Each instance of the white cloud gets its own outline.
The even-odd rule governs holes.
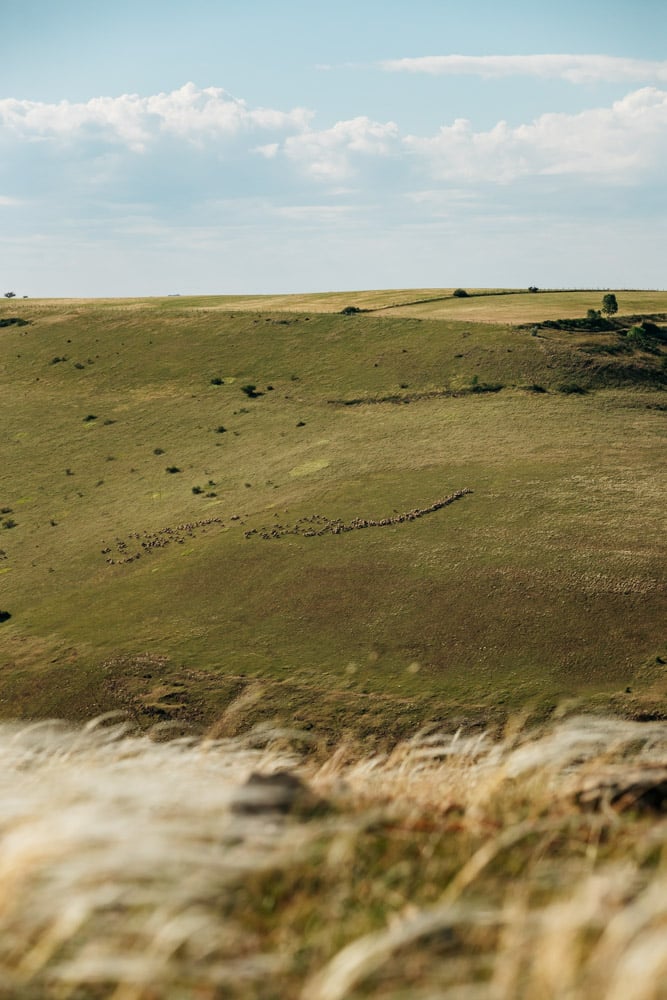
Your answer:
[[[407,136],[403,143],[415,155],[426,159],[432,174],[439,179],[460,182],[489,181],[503,183],[531,175],[583,175],[618,183],[635,183],[662,169],[667,153],[667,92],[653,88],[644,88],[631,93],[608,108],[591,109],[575,114],[554,113],[544,114],[531,123],[512,128],[503,120],[487,131],[475,132],[469,120],[457,119],[451,126],[444,126],[432,137]]]
[[[26,137],[71,139],[96,129],[109,138],[121,142],[138,151],[143,150],[151,141],[164,134],[195,140],[210,136],[231,136],[243,131],[266,130],[299,130],[307,127],[312,114],[301,107],[287,112],[266,108],[249,108],[245,101],[233,97],[220,88],[199,89],[191,82],[174,91],[145,97],[134,95],[94,98],[82,103],[64,101],[54,104],[9,98],[0,100],[0,125]]]
[[[18,206],[22,204],[21,200],[13,197],[0,195],[0,207],[13,207]]]
[[[252,150],[267,159],[274,159],[278,153],[280,148],[279,143],[271,143],[256,147]]]
[[[398,127],[394,122],[381,123],[375,122],[364,116],[338,122],[330,128],[323,130],[308,130],[297,135],[289,136],[284,142],[284,150],[288,158],[299,165],[306,173],[317,179],[334,182],[347,179],[355,173],[354,161],[357,154],[376,156],[387,156],[395,147],[399,136]]]
[[[391,72],[401,72],[424,73],[434,75],[471,75],[494,78],[520,75],[547,78],[559,78],[574,83],[609,82],[667,82],[667,61],[655,61],[600,55],[548,54],[470,56],[453,54],[388,60],[381,63],[382,68]]]

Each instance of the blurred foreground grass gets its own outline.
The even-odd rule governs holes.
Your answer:
[[[667,822],[667,724],[572,716],[531,729],[517,719],[497,739],[484,732],[421,732],[382,756],[368,756],[359,744],[342,742],[332,753],[319,747],[315,736],[265,727],[231,738],[232,711],[205,738],[168,738],[168,730],[138,736],[111,718],[75,730],[54,722],[28,726],[5,723],[0,730],[0,878],[0,997],[15,1000],[162,1000],[404,998],[622,1000],[667,997]]]

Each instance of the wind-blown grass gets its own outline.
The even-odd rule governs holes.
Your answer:
[[[655,818],[667,798],[667,725],[579,716],[530,730],[517,723],[498,740],[483,732],[420,733],[382,756],[366,757],[358,746],[343,745],[325,757],[295,734],[259,729],[241,738],[166,739],[131,733],[119,723],[105,719],[79,730],[53,723],[0,728],[0,878],[0,997],[136,1000],[299,997],[303,1000],[342,1000],[347,997],[564,998],[657,998],[665,996],[667,888],[664,866],[667,824]],[[275,801],[275,786],[247,781],[252,773],[275,774],[288,771],[297,794]]]

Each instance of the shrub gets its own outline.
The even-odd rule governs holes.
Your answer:
[[[358,307],[350,305],[343,308],[340,312],[341,315],[351,315],[359,313],[363,311]]]
[[[196,495],[201,495],[204,491],[202,487],[197,485],[192,487],[192,493]]]
[[[28,325],[29,321],[23,319],[18,317],[4,317],[0,319],[0,328],[14,325],[19,326],[23,326]]]
[[[536,286],[529,286],[528,291],[531,293],[537,293],[539,290],[540,289]]]
[[[570,383],[563,383],[558,386],[558,391],[565,394],[587,394],[587,389],[577,383],[568,382]]]
[[[469,293],[465,289],[461,288],[457,288],[453,293],[453,297],[461,298],[464,297],[468,297]]]
[[[0,623],[5,622],[11,618],[11,613],[7,612],[9,611],[0,610]]]
[[[601,311],[592,308],[588,308],[586,316],[587,320],[592,321],[597,320],[601,318]]]
[[[158,447],[153,450],[153,454],[158,456],[164,454],[164,449]]]
[[[225,433],[227,429],[223,425],[219,425],[215,430],[216,433],[220,434]]]
[[[256,385],[252,384],[248,384],[241,387],[241,391],[249,398],[257,398],[263,395],[263,393],[257,391]]]
[[[170,474],[174,474],[179,473],[182,471],[179,467],[175,466],[170,466],[166,468],[166,472]]]
[[[224,385],[224,380],[219,377],[215,377],[210,380],[212,385],[221,386],[219,385]]]
[[[84,418],[84,422],[90,422],[94,421],[98,419],[96,415],[90,414],[89,414]]]
[[[505,387],[502,383],[494,382],[484,382],[474,381],[470,388],[470,392],[475,393],[494,393],[501,390]]]
[[[16,527],[18,523],[14,519],[10,517],[5,519],[2,523],[2,529],[10,529]]]

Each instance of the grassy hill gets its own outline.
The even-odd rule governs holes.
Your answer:
[[[454,299],[451,288],[284,297],[224,297],[91,301],[11,301],[0,305],[1,456],[0,487],[0,710],[3,715],[86,717],[118,706],[147,721],[179,719],[207,726],[241,693],[251,717],[280,718],[321,729],[400,734],[431,718],[499,718],[530,702],[545,708],[567,697],[637,716],[660,712],[666,690],[664,517],[667,293],[618,292],[620,316],[602,328],[542,322],[580,318],[600,304],[602,293],[481,293]],[[427,508],[463,489],[471,491],[447,506],[408,520],[399,515]],[[359,519],[394,523],[333,533],[332,521],[349,525]],[[340,315],[350,305],[364,312]]]

